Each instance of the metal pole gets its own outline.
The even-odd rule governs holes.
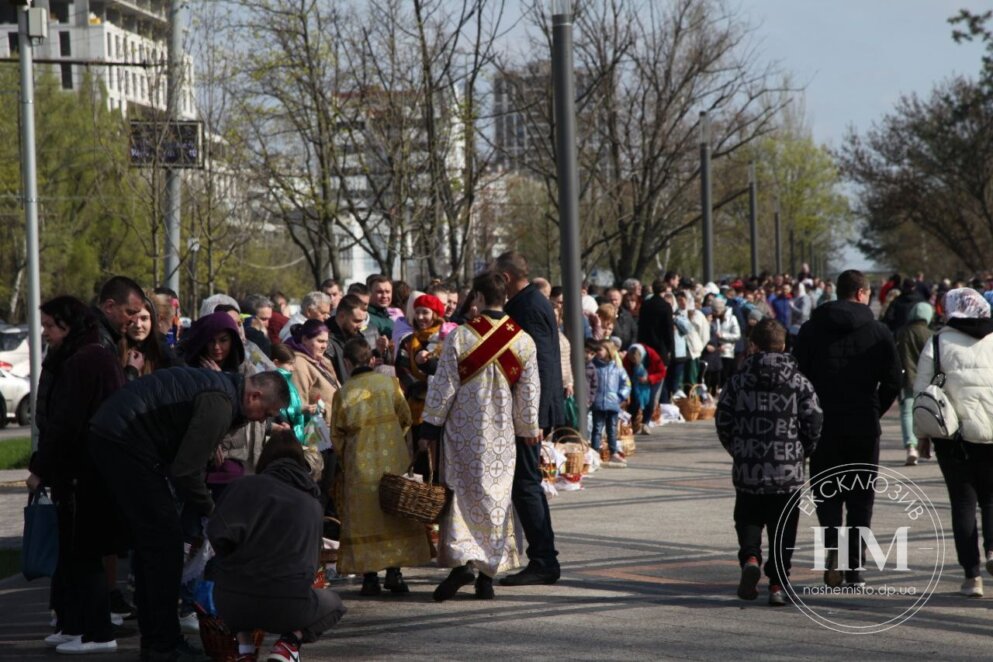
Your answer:
[[[572,31],[572,2],[560,2],[553,5],[552,20],[553,28],[552,65],[556,135],[556,165],[559,188],[558,193],[561,246],[560,258],[564,291],[564,309],[566,334],[571,344],[571,358],[574,375],[585,375],[585,359],[581,304],[581,275],[578,200],[578,170],[576,148],[576,129]],[[574,392],[581,429],[585,429],[587,417],[587,385],[585,379],[577,378],[574,382]]]
[[[759,272],[758,265],[758,240],[757,217],[757,185],[755,167],[754,162],[750,162],[748,171],[749,177],[749,220],[750,242],[750,264],[752,276],[757,276]]]
[[[796,249],[795,240],[795,229],[792,222],[789,231],[789,260],[790,274],[795,276],[796,272],[795,253]]]
[[[709,120],[705,111],[700,111],[700,156],[702,223],[703,262],[703,282],[714,282],[713,233],[711,175],[711,160],[709,130]]]
[[[180,172],[174,168],[166,168],[166,212],[165,279],[166,286],[178,294],[180,290],[179,265],[180,261],[181,219],[181,187]],[[183,77],[182,34],[180,16],[182,0],[170,0],[169,13],[169,22],[170,38],[168,54],[167,83],[167,136],[172,134],[172,122],[179,119],[179,108]]]
[[[29,6],[20,6],[18,12],[20,73],[21,141],[22,152],[21,157],[26,236],[27,266],[27,292],[26,303],[29,332],[29,346],[32,448],[36,450],[38,442],[38,428],[35,416],[38,388],[42,359],[40,311],[40,289],[38,203],[33,78],[33,45],[28,23]]]
[[[783,274],[782,263],[782,252],[781,229],[781,220],[779,207],[777,201],[774,214],[775,236],[775,274]]]

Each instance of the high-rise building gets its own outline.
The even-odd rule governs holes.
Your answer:
[[[35,58],[68,61],[52,65],[38,65],[38,69],[51,66],[65,90],[78,89],[82,83],[86,66],[105,87],[110,110],[119,110],[125,115],[147,111],[165,111],[168,97],[167,70],[169,34],[168,16],[169,0],[35,0],[34,6],[47,8],[49,12],[49,38],[35,48]],[[0,42],[0,54],[15,57],[18,49],[18,34],[16,8],[3,2],[0,6],[0,31],[7,32],[7,39]],[[192,61],[185,56],[183,78],[177,109],[181,119],[193,119],[196,115],[193,92]],[[100,66],[100,62],[129,65],[135,66]]]
[[[539,119],[551,111],[551,78],[550,61],[535,61],[519,69],[500,72],[493,81],[494,125],[494,153],[492,164],[496,169],[518,171],[524,170],[529,160],[538,156],[533,143],[536,128],[542,124]]]
[[[548,133],[553,123],[553,95],[551,62],[547,60],[535,60],[515,69],[501,70],[493,80],[494,148],[492,166],[497,169],[525,174],[536,168],[542,159],[546,160],[545,168],[551,162],[552,156]],[[575,88],[579,99],[592,83],[589,75],[581,70],[575,73]],[[597,121],[595,108],[584,113],[580,107],[578,121],[588,123]]]

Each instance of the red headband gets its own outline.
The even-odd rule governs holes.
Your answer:
[[[445,306],[438,297],[428,294],[423,294],[415,299],[414,304],[414,308],[426,308],[432,310],[440,318],[444,319]]]

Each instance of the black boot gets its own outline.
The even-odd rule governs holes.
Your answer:
[[[409,588],[404,580],[400,568],[387,568],[385,578],[384,587],[395,594],[404,594],[409,593]]]
[[[482,572],[480,572],[477,577],[475,583],[475,595],[477,599],[490,600],[494,598],[493,578],[486,575]]]
[[[360,595],[365,596],[376,596],[381,594],[381,587],[377,573],[365,573],[363,577],[363,583],[360,591]]]
[[[471,583],[475,580],[475,574],[468,564],[451,569],[449,576],[435,589],[433,596],[434,600],[439,602],[447,600],[453,597],[459,589]]]

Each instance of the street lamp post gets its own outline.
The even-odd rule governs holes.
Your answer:
[[[775,204],[774,218],[775,258],[775,274],[783,274],[782,263],[782,247],[781,224],[780,208],[778,198]]]
[[[566,332],[571,344],[571,358],[574,375],[585,375],[584,339],[581,305],[581,275],[578,204],[578,170],[576,150],[576,131],[572,33],[573,13],[573,0],[552,0],[552,71],[556,133],[555,138],[561,248],[560,258],[564,293],[564,317]],[[587,387],[585,379],[577,378],[574,382],[574,392],[580,427],[584,428],[587,415]]]
[[[25,235],[27,259],[27,285],[26,308],[29,330],[29,348],[32,448],[36,450],[38,442],[38,428],[35,415],[41,364],[40,279],[37,169],[36,164],[34,94],[33,75],[33,46],[36,39],[40,41],[46,38],[48,33],[48,8],[33,8],[26,2],[16,8],[18,17],[20,87],[21,161],[23,188],[23,203],[25,215]]]
[[[750,245],[750,264],[752,276],[758,276],[758,241],[757,218],[757,183],[755,166],[754,162],[750,162],[748,167],[749,183],[749,223]]]
[[[702,220],[703,263],[703,280],[708,283],[714,281],[713,234],[712,203],[711,170],[711,154],[709,130],[709,121],[706,111],[700,111],[700,156],[701,162],[700,169]]]
[[[165,259],[164,280],[166,285],[176,293],[180,293],[180,277],[181,203],[181,180],[179,170],[169,166],[166,170],[166,212]],[[179,119],[183,76],[182,37],[181,18],[182,0],[171,0],[169,7],[169,23],[170,35],[167,72],[167,111],[168,133],[172,133],[173,123]]]

